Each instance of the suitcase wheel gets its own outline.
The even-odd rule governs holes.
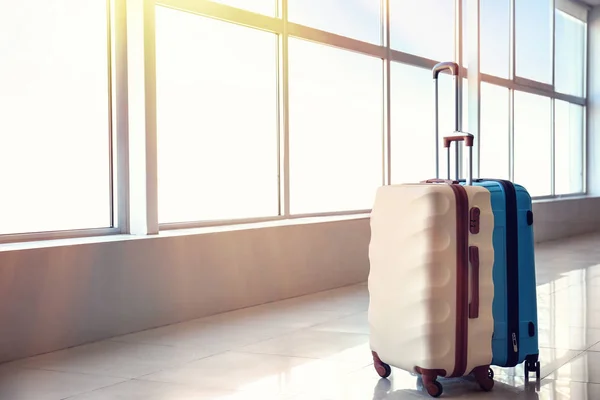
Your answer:
[[[473,374],[477,382],[482,390],[486,391],[490,391],[494,386],[494,382],[493,378],[494,374],[493,370],[487,366],[482,366],[474,369]]]
[[[385,378],[389,377],[391,374],[391,367],[387,364],[385,363],[381,360],[376,352],[372,351],[372,352],[374,367],[376,371],[380,377]]]
[[[381,362],[379,363],[374,363],[374,366],[376,371],[381,378],[388,378],[391,374],[391,367],[387,364]]]
[[[536,380],[539,380],[541,376],[541,366],[539,361],[535,361],[535,362],[527,360],[525,365],[526,377],[529,375],[529,372],[535,372],[536,376]]]
[[[430,396],[436,398],[441,396],[443,392],[443,387],[438,381],[435,381],[428,383],[425,387],[427,391]]]

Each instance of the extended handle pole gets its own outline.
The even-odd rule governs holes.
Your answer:
[[[462,121],[459,114],[459,67],[457,63],[451,62],[442,62],[435,65],[432,70],[434,83],[434,97],[435,101],[434,112],[435,142],[435,154],[436,178],[439,178],[439,100],[438,77],[441,72],[448,70],[453,77],[454,83],[455,111],[455,131],[459,133],[462,129],[461,125]],[[456,146],[455,153],[455,157],[456,163],[455,167],[456,179],[459,179],[459,163],[458,165],[459,153],[458,146]],[[448,156],[448,179],[451,179],[450,172],[450,159]]]

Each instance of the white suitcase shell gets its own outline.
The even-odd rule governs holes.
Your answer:
[[[371,347],[377,365],[378,361],[409,371],[422,373],[435,383],[436,375],[447,376],[465,375],[473,372],[486,375],[492,359],[491,339],[493,331],[492,305],[493,297],[492,267],[494,259],[492,237],[494,223],[489,191],[483,187],[465,186],[469,210],[476,206],[479,210],[479,233],[473,234],[467,229],[469,247],[477,246],[479,255],[479,312],[477,318],[469,318],[468,310],[457,311],[457,307],[468,307],[468,304],[458,304],[457,280],[466,278],[462,285],[469,293],[468,303],[472,302],[473,278],[470,262],[468,275],[458,276],[461,266],[457,266],[457,198],[450,184],[402,184],[378,188],[371,216],[371,239],[369,248],[370,268],[368,286],[370,294],[369,318]],[[461,348],[457,348],[458,314],[462,314],[463,324],[467,327]],[[464,371],[456,364],[458,359],[466,356]],[[459,221],[466,224],[470,221]]]

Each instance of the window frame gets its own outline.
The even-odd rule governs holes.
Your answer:
[[[290,214],[289,133],[289,91],[288,38],[294,37],[383,59],[383,97],[382,134],[383,138],[381,174],[383,184],[388,185],[392,182],[391,135],[391,63],[396,62],[429,69],[441,61],[454,61],[462,64],[459,83],[459,115],[462,115],[463,96],[467,96],[469,130],[477,138],[480,133],[480,83],[485,82],[509,89],[509,153],[510,178],[514,177],[514,91],[519,90],[551,98],[553,111],[555,98],[581,105],[584,111],[583,172],[583,192],[556,196],[554,192],[554,170],[552,193],[548,196],[536,197],[535,200],[580,196],[587,194],[587,67],[589,28],[585,19],[584,97],[578,97],[557,93],[553,86],[515,76],[515,0],[510,0],[510,71],[508,80],[479,72],[479,43],[480,9],[479,0],[454,0],[454,60],[433,60],[392,49],[390,45],[390,0],[380,0],[382,45],[378,45],[346,37],[288,21],[287,0],[278,0],[276,16],[268,16],[207,0],[106,0],[109,11],[108,45],[110,69],[110,115],[112,207],[113,224],[111,228],[9,235],[0,235],[0,243],[124,234],[129,235],[154,235],[165,230],[300,219],[310,217],[366,215],[371,210],[358,210],[297,215]],[[157,5],[278,34],[278,128],[279,215],[274,217],[229,220],[195,221],[166,224],[158,224],[157,164],[155,42],[154,10]],[[567,0],[553,0],[552,25],[552,83],[555,79],[555,16],[557,7],[571,15],[587,18],[587,11]],[[479,176],[479,142],[476,138],[474,153],[474,175]],[[459,167],[463,175],[463,156],[460,150]],[[468,41],[462,41],[466,34]],[[552,160],[554,169],[554,150]]]
[[[106,45],[108,69],[107,88],[108,101],[107,106],[108,127],[107,134],[107,145],[106,149],[109,153],[109,195],[110,227],[25,232],[19,233],[0,234],[0,244],[55,239],[65,239],[122,234],[127,232],[127,213],[122,211],[126,206],[127,191],[123,186],[126,182],[126,178],[123,174],[123,162],[121,154],[127,143],[123,139],[122,127],[123,111],[127,109],[126,97],[122,96],[118,87],[123,77],[122,67],[126,64],[121,62],[117,44],[122,40],[124,26],[120,26],[119,22],[125,0],[105,0],[107,15],[106,25],[107,29]]]

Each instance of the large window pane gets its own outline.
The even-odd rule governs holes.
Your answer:
[[[0,199],[0,234],[107,227],[111,224],[108,58],[106,1],[57,0],[49,1],[0,1],[0,168],[2,175],[2,195]]]
[[[583,191],[583,149],[584,132],[583,115],[584,117],[583,107],[578,105],[559,100],[555,100],[555,190],[556,194],[560,194],[579,193]]]
[[[433,81],[432,74],[430,70],[392,62],[391,69],[391,120],[392,136],[391,140],[392,184],[415,182],[435,177],[435,141]],[[441,137],[452,134],[454,127],[454,112],[453,81],[451,75],[445,74],[440,74],[439,83],[440,107],[439,155],[440,177],[447,177],[447,157],[445,149],[441,145]],[[454,167],[452,167],[452,177],[454,177]],[[455,163],[452,156],[450,162]]]
[[[383,107],[382,60],[352,52],[297,39],[290,38],[289,45],[290,169],[291,210],[294,214],[365,209],[371,208],[376,189],[382,184],[382,135]]]
[[[584,71],[585,49],[585,23],[570,16],[560,10],[556,10],[555,35],[556,40],[555,59],[555,87],[556,91],[576,96],[583,96],[584,90]]]
[[[515,91],[514,96],[514,181],[526,187],[532,196],[551,195],[551,190],[551,102],[551,98]]]
[[[509,79],[510,31],[510,0],[481,0],[480,9],[480,52],[481,72]]]
[[[488,178],[509,179],[509,89],[483,82],[482,82],[481,87],[480,120],[480,136],[479,140],[480,150],[480,176],[483,178]]]
[[[277,130],[277,37],[273,34],[161,7],[156,7],[156,22],[158,161],[159,223],[245,218],[277,215],[278,211]]]
[[[379,0],[288,0],[288,16],[290,21],[333,33],[376,44],[381,44],[381,6]]]
[[[390,13],[391,45],[393,49],[439,61],[447,61],[454,60],[454,26],[455,4],[454,0],[390,0]]]
[[[552,84],[552,20],[553,16],[552,7],[552,0],[515,0],[516,58],[516,75],[525,78],[549,84]]]
[[[244,9],[252,12],[270,16],[275,16],[277,9],[277,0],[210,0],[214,2],[220,3],[234,7]]]

